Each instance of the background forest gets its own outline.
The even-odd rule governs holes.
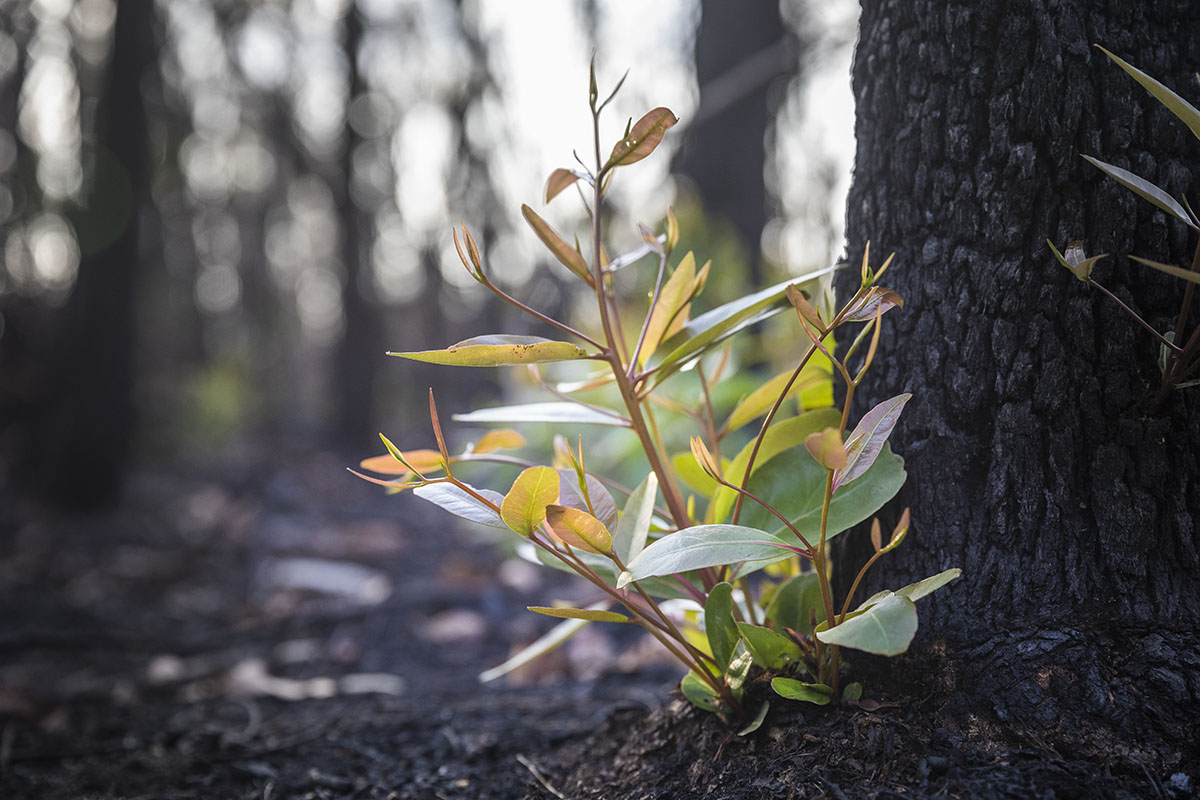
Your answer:
[[[590,54],[613,81],[631,66],[636,74],[618,98],[611,126],[654,105],[669,105],[683,121],[662,157],[620,182],[612,199],[614,246],[637,241],[636,222],[652,222],[674,204],[690,247],[719,266],[712,304],[736,291],[840,256],[852,117],[847,74],[857,12],[852,3],[768,2],[737,11],[722,3],[499,3],[444,0],[295,0],[255,3],[220,0],[5,0],[0,12],[0,482],[25,485],[58,506],[88,508],[113,502],[130,462],[201,461],[326,447],[354,457],[377,448],[376,431],[400,434],[428,385],[437,389],[451,412],[500,389],[489,377],[388,360],[383,352],[461,339],[487,329],[521,332],[529,324],[489,300],[452,257],[451,225],[469,219],[504,285],[521,287],[532,304],[568,311],[574,299],[519,215],[520,204],[539,197],[543,176],[588,138],[584,88]],[[561,229],[572,229],[583,216],[564,205],[548,218]]]

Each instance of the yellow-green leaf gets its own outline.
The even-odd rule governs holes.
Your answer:
[[[544,220],[528,205],[522,205],[522,213],[527,222],[533,230],[557,260],[590,285],[595,285],[585,260],[578,250],[569,244]]]
[[[1193,229],[1200,230],[1200,226],[1193,222],[1183,207],[1162,188],[1135,174],[1116,166],[1087,155],[1082,155],[1083,158],[1124,186],[1159,208],[1175,217]]]
[[[1200,273],[1155,261],[1135,256],[1128,256],[1133,260],[1152,268],[1182,279],[1194,283],[1200,283]]]
[[[629,622],[630,618],[625,615],[613,611],[594,609],[581,609],[565,607],[555,607],[531,606],[527,610],[547,616],[556,618],[619,623]]]
[[[765,414],[773,405],[794,371],[790,369],[775,376],[745,397],[736,405],[725,424],[725,431],[733,431]],[[827,368],[810,360],[788,391],[788,398],[832,382],[831,374]]]
[[[837,428],[830,427],[811,434],[805,438],[805,447],[823,468],[837,470],[845,466],[847,459],[847,450],[842,440],[840,432]]]
[[[388,355],[429,363],[458,366],[485,367],[537,363],[545,363],[588,358],[590,354],[572,343],[544,339],[540,337],[508,335],[486,335],[465,340],[442,350],[435,350],[411,352],[389,352]]]
[[[1155,79],[1124,61],[1103,47],[1096,45],[1105,54],[1136,80],[1178,118],[1188,126],[1196,137],[1200,139],[1200,111],[1173,91]]]
[[[497,429],[486,433],[475,445],[472,452],[478,454],[488,453],[503,450],[517,449],[525,445],[526,441],[520,433],[512,429]]]
[[[635,163],[650,155],[662,140],[667,130],[678,122],[677,117],[666,107],[659,107],[650,111],[634,124],[627,135],[615,145],[609,159],[604,168],[605,172],[615,167]]]
[[[690,302],[698,291],[698,276],[695,269],[694,253],[688,252],[665,283],[660,290],[658,300],[651,314],[639,360],[643,363],[657,348],[662,341],[683,327],[687,320]],[[700,274],[706,276],[710,264],[706,263]]]
[[[602,522],[586,512],[579,509],[558,505],[548,505],[546,509],[546,524],[558,539],[574,548],[587,552],[602,554],[610,552],[612,548],[611,535]]]
[[[522,536],[529,537],[547,516],[547,507],[557,499],[559,492],[559,475],[552,467],[536,466],[525,470],[517,477],[508,493],[504,498],[500,510],[501,518],[508,527]]]

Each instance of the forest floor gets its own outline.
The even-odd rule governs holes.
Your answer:
[[[1004,738],[942,716],[937,698],[881,684],[863,709],[819,708],[777,701],[759,732],[734,738],[718,718],[692,709],[671,693],[679,671],[627,630],[592,625],[553,655],[491,685],[476,677],[549,628],[553,621],[526,612],[523,606],[579,597],[569,577],[545,573],[460,528],[414,498],[386,498],[347,475],[333,455],[296,454],[285,466],[142,472],[132,481],[125,504],[103,516],[67,517],[0,495],[0,798],[462,798],[728,798],[1183,798],[1195,796],[1200,773],[1194,760],[1167,772],[1152,764],[1067,758],[1019,733]]]

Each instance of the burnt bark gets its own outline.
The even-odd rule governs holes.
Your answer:
[[[1101,44],[1195,101],[1200,28],[1186,0],[1069,4],[1040,0],[987,4],[925,0],[864,0],[855,67],[857,162],[848,208],[849,256],[858,260],[868,239],[875,263],[894,250],[897,262],[883,282],[903,294],[907,306],[886,319],[886,341],[865,393],[871,403],[907,390],[915,393],[892,440],[910,472],[901,499],[913,509],[914,533],[870,578],[862,596],[959,565],[965,577],[951,589],[921,603],[920,645],[946,654],[944,677],[964,712],[986,714],[1062,744],[1087,742],[1122,749],[1197,749],[1197,732],[1187,709],[1200,699],[1200,554],[1197,544],[1200,509],[1200,393],[1177,391],[1156,415],[1146,411],[1158,379],[1156,342],[1113,304],[1057,266],[1044,243],[1084,239],[1088,253],[1110,252],[1094,275],[1163,331],[1173,326],[1184,284],[1127,262],[1125,253],[1186,265],[1195,243],[1185,229],[1103,176],[1078,156],[1085,152],[1143,175],[1174,194],[1195,194],[1200,147],[1189,131],[1092,45]],[[861,552],[843,554],[844,575]]]

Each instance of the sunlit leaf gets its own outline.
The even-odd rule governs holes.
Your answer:
[[[413,494],[444,509],[450,513],[465,519],[492,527],[507,530],[508,528],[498,513],[486,504],[457,486],[449,483],[436,483],[418,487],[413,490]],[[499,508],[503,500],[503,496],[496,492],[484,489],[476,489],[472,487],[475,492]]]
[[[600,609],[583,609],[559,607],[529,606],[528,610],[550,617],[591,621],[624,623],[631,621],[628,616],[612,611]]]
[[[754,663],[754,659],[745,641],[738,639],[735,643],[728,665],[725,669],[725,683],[737,699],[741,697],[743,688],[751,668]]]
[[[534,422],[595,424],[622,427],[630,427],[628,420],[616,414],[604,413],[583,404],[570,402],[546,402],[481,409],[467,413],[454,415],[454,419],[461,422],[500,422],[505,423]]]
[[[559,475],[553,468],[541,466],[524,469],[518,476],[500,506],[501,517],[510,529],[523,536],[528,537],[538,528],[546,516],[546,507],[555,502],[559,494]]]
[[[799,284],[836,270],[836,266],[821,269],[767,288],[718,307],[688,322],[679,333],[664,342],[662,348],[669,352],[655,368],[652,384],[658,383],[670,374],[740,330],[775,315],[782,309],[790,307],[785,295],[786,287],[793,284]]]
[[[739,621],[736,625],[738,631],[746,643],[756,663],[766,669],[778,669],[788,663],[800,660],[802,653],[798,644],[788,637],[771,629]]]
[[[812,433],[840,423],[841,415],[836,409],[826,408],[807,412],[796,417],[777,422],[768,429],[755,461],[754,472],[760,469],[779,453],[802,445],[806,437]],[[713,521],[722,521],[726,519],[736,500],[737,494],[731,489],[722,487],[713,498],[709,517]],[[726,471],[727,479],[735,485],[740,485],[753,448],[753,442],[749,442],[735,457]]]
[[[1195,272],[1175,266],[1135,256],[1129,256],[1132,260],[1178,278],[1194,283],[1200,283],[1200,272]]]
[[[857,300],[847,311],[843,318],[844,322],[867,322],[895,307],[903,307],[903,299],[898,293],[892,290],[879,287],[871,287],[866,294]]]
[[[628,562],[637,556],[645,546],[653,516],[658,487],[658,481],[655,472],[650,472],[629,497],[621,514],[613,535],[614,550],[623,561]]]
[[[1183,98],[1157,80],[1129,64],[1101,46],[1095,45],[1104,53],[1137,81],[1169,110],[1189,127],[1196,137],[1200,139],[1200,111]]]
[[[610,551],[612,546],[611,535],[601,521],[585,511],[560,505],[551,505],[546,508],[546,525],[559,540],[577,549],[593,553],[605,553]]]
[[[546,182],[544,197],[546,203],[548,203],[561,192],[576,182],[582,176],[570,170],[562,168],[557,168],[551,173]]]
[[[1133,173],[1084,154],[1083,158],[1124,186],[1159,208],[1175,217],[1195,230],[1200,229],[1190,218],[1183,207],[1168,194],[1165,190]]]
[[[679,121],[670,110],[664,107],[658,107],[648,112],[631,128],[626,136],[615,145],[608,161],[602,171],[608,171],[615,167],[635,163],[650,155],[657,147],[668,129]]]
[[[897,655],[906,651],[918,627],[917,608],[910,598],[891,592],[866,609],[849,616],[842,624],[823,630],[824,624],[819,626],[815,634],[817,639],[824,643],[886,656]]]
[[[713,657],[722,672],[727,671],[735,647],[739,640],[739,634],[733,613],[732,586],[727,582],[721,582],[711,589],[704,605],[704,616],[705,630]]]
[[[555,362],[587,358],[590,354],[573,344],[531,336],[503,335],[488,335],[465,340],[442,350],[407,352],[389,352],[388,355],[423,362],[443,365],[483,367]]]
[[[826,705],[831,701],[832,688],[824,684],[806,683],[790,678],[777,677],[771,680],[771,687],[777,694],[785,698],[812,703],[818,705]]]
[[[755,471],[747,487],[749,491],[770,504],[786,517],[810,543],[815,545],[820,535],[820,519],[827,472],[802,448],[796,448],[777,455]],[[885,445],[879,456],[865,474],[836,493],[830,503],[826,538],[832,538],[852,526],[869,518],[899,491],[905,480],[904,462]],[[747,500],[742,509],[741,523],[773,532],[796,544],[779,520],[756,503]]]
[[[525,437],[517,431],[512,429],[498,429],[485,433],[473,447],[471,453],[480,454],[495,452],[500,450],[517,449],[523,447],[526,443]]]
[[[790,369],[780,373],[743,398],[734,408],[725,424],[725,430],[733,431],[767,413],[779,396],[795,369]],[[789,398],[825,383],[832,383],[831,373],[819,365],[809,362],[788,391]]]
[[[578,250],[569,244],[543,219],[529,205],[522,205],[522,214],[535,233],[557,260],[590,285],[594,286],[594,281],[585,260]]]
[[[816,612],[816,619],[819,624],[825,617],[818,576],[812,571],[793,576],[777,588],[765,613],[765,618],[781,628],[786,627],[805,635],[812,633],[811,612]]]
[[[587,474],[585,478],[588,496],[591,501],[590,512],[606,526],[615,526],[618,518],[616,503],[608,489],[593,475]],[[589,512],[589,507],[579,487],[577,474],[572,470],[559,468],[560,484],[560,492],[557,504]]]
[[[670,575],[703,568],[747,562],[761,566],[791,557],[793,553],[785,548],[789,543],[779,537],[750,527],[727,525],[699,525],[672,533],[648,545],[627,567],[618,580],[618,589],[633,581],[656,576]]]
[[[388,475],[405,475],[412,474],[411,470],[391,455],[387,454],[368,458],[360,462],[360,467],[376,473]],[[423,450],[403,451],[404,459],[409,465],[422,473],[440,471],[441,454],[434,450]]]
[[[833,484],[835,490],[852,482],[865,473],[879,456],[905,405],[912,397],[911,393],[903,393],[877,405],[865,414],[847,439],[847,458],[845,466],[835,472]]]
[[[660,289],[658,300],[651,313],[639,359],[642,364],[656,351],[667,330],[678,320],[680,325],[686,322],[688,305],[692,297],[693,286],[696,278],[694,255],[688,252]]]

